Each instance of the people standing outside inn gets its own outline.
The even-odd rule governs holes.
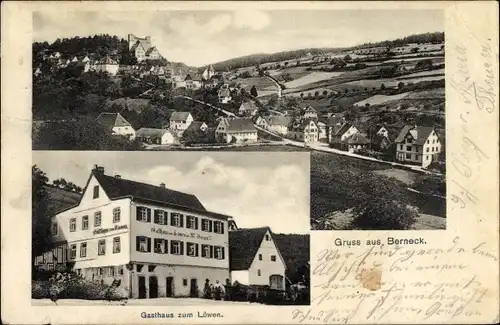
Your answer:
[[[204,287],[204,292],[203,297],[206,299],[210,299],[211,295],[211,291],[210,286],[209,279],[206,279]]]
[[[224,289],[222,285],[220,284],[218,280],[216,280],[216,284],[214,286],[214,299],[217,300],[221,300],[223,295],[224,295]]]

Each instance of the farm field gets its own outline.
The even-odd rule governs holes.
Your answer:
[[[427,91],[410,92],[406,99],[419,99],[436,98],[440,98],[444,99],[445,97],[445,88],[436,88],[438,89],[426,90]]]
[[[294,80],[290,82],[285,83],[286,88],[297,88],[316,82],[331,79],[331,78],[339,76],[343,74],[343,72],[313,72],[309,74],[300,78]]]
[[[364,100],[358,102],[353,105],[362,106],[363,106],[367,104],[372,105],[379,105],[390,101],[403,99],[404,98],[410,93],[408,93],[408,92],[395,95],[375,95]]]
[[[445,62],[444,61],[444,56],[442,57],[425,57],[407,58],[406,59],[396,58],[388,60],[382,62],[384,63],[388,63],[404,61],[407,62],[420,61],[426,59],[431,59],[434,64],[441,63]]]
[[[264,77],[252,77],[248,78],[244,78],[244,79],[240,78],[233,80],[237,83],[241,83],[243,87],[244,88],[249,91],[252,86],[255,85],[256,89],[259,90],[268,90],[272,89],[269,87],[271,87],[275,88],[275,84],[268,78]]]
[[[439,70],[425,71],[417,72],[402,76],[402,77],[397,78],[398,80],[401,79],[413,78],[414,77],[427,76],[440,75],[444,76],[445,70],[446,69],[437,69]]]

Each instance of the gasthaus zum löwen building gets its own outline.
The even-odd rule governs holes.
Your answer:
[[[109,176],[104,174],[104,167],[95,166],[90,175],[78,204],[56,214],[52,227],[53,242],[60,244],[53,250],[55,259],[62,264],[67,261],[74,264],[72,269],[87,279],[102,281],[109,284],[116,282],[126,297],[133,298],[175,297],[200,296],[206,279],[213,283],[217,281],[223,284],[230,278],[228,246],[228,222],[229,216],[207,211],[196,196],[168,189],[162,183],[158,186],[123,179],[119,176]]]

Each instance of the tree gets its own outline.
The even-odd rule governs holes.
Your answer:
[[[322,92],[323,96],[327,96],[328,95],[328,91],[326,90],[325,90]]]
[[[352,59],[350,55],[346,55],[345,57],[344,55],[344,61],[348,62],[352,60],[350,59]]]
[[[404,82],[399,82],[398,85],[398,89],[401,89],[399,90],[403,89],[405,85]]]
[[[258,93],[256,88],[255,85],[253,85],[250,91],[250,94],[255,97],[258,97]]]
[[[59,188],[69,191],[81,193],[83,189],[72,182],[69,182],[67,181],[63,178],[58,178],[60,179],[53,180],[52,185],[53,185]]]
[[[380,87],[381,90],[384,90],[386,88],[384,83],[382,83]]]
[[[319,95],[319,91],[315,91],[314,96],[316,99]]]
[[[279,99],[277,94],[273,94],[270,99],[269,98],[268,105],[272,108],[278,107],[277,106],[279,102]]]
[[[44,172],[35,165],[32,168],[32,264],[32,268],[35,264],[35,258],[52,248],[51,235],[50,231],[52,223],[52,219],[54,212],[50,204],[50,195],[46,189],[48,178]]]
[[[366,206],[361,213],[356,216],[351,224],[357,229],[370,230],[408,230],[416,222],[417,212],[413,209],[406,207],[404,203],[399,202],[385,198],[382,198],[378,200],[371,200]]]
[[[94,119],[88,118],[81,118],[74,121],[70,121],[50,123],[43,124],[33,138],[33,148],[40,150],[140,150],[140,146],[138,142],[129,140],[123,136],[112,136],[110,130],[104,126],[97,123]]]
[[[304,93],[300,93],[300,97],[303,98],[304,97]]]

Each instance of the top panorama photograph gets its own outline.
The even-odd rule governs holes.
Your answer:
[[[310,207],[311,229],[324,230],[446,229],[445,132],[445,51],[444,18],[442,10],[372,10],[319,10],[129,11],[66,11],[62,12],[38,11],[33,14],[32,75],[33,79],[32,144],[34,150],[255,151],[310,151],[311,170]]]

